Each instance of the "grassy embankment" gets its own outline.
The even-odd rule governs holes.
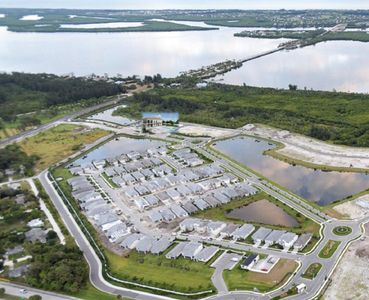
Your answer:
[[[320,270],[321,270],[322,266],[320,263],[312,263],[307,269],[302,276],[304,278],[310,279],[312,280],[316,277]]]
[[[36,171],[40,171],[57,162],[71,155],[84,147],[84,145],[92,143],[108,134],[108,132],[98,129],[91,130],[80,126],[70,125],[59,125],[46,131],[45,131],[24,140],[19,144],[22,150],[28,155],[36,155],[40,158],[37,162],[35,167]]]
[[[319,254],[319,257],[322,258],[326,259],[329,258],[334,254],[341,242],[339,241],[329,240]]]
[[[211,277],[214,270],[207,264],[195,262],[183,259],[172,260],[168,260],[162,255],[157,256],[140,254],[136,252],[132,252],[127,256],[121,256],[112,252],[99,241],[96,230],[81,213],[80,215],[86,226],[95,238],[95,240],[103,251],[108,263],[108,268],[111,274],[121,279],[133,282],[146,284],[152,286],[184,292],[189,292],[204,291],[213,289],[211,281]],[[78,205],[72,198],[70,188],[66,180],[72,176],[68,170],[60,167],[53,171],[53,175],[58,178],[64,178],[58,183],[75,208],[79,210]]]
[[[228,270],[224,271],[223,276],[227,286],[228,286],[229,290],[252,290],[257,289],[261,292],[265,292],[276,288],[281,285],[288,280],[288,279],[298,267],[298,265],[294,260],[281,259],[271,271],[267,274],[260,273],[243,270],[237,265],[233,270],[229,271]]]

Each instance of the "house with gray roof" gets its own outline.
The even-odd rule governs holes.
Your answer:
[[[163,217],[161,213],[158,211],[151,211],[148,216],[149,216],[150,220],[155,223],[158,223],[163,221]]]
[[[308,233],[307,233],[300,235],[294,244],[294,249],[300,251],[304,249],[310,241],[312,238],[312,234]]]
[[[133,250],[136,246],[139,240],[143,238],[144,236],[143,234],[135,233],[128,235],[123,241],[120,245],[122,248],[129,249]]]
[[[209,221],[207,225],[207,231],[211,236],[216,237],[219,235],[222,230],[223,229],[225,228],[227,224],[223,222],[217,221]]]
[[[165,209],[160,210],[160,212],[163,218],[163,221],[168,222],[170,222],[174,220],[177,216],[168,208],[163,208]]]
[[[153,242],[153,238],[148,236],[145,236],[137,242],[136,246],[136,250],[139,252],[143,253],[147,254],[146,253],[150,252],[150,251],[152,247]]]
[[[187,211],[186,211],[180,206],[176,204],[172,204],[170,207],[170,208],[175,215],[180,218],[187,217],[188,215]]]
[[[196,212],[197,210],[198,212],[198,208],[194,205],[193,205],[191,201],[187,201],[187,202],[182,205],[182,207],[189,213],[187,214],[192,214]]]
[[[230,198],[224,194],[220,192],[219,188],[218,190],[216,190],[213,194],[214,198],[223,204],[225,204],[229,202],[230,202]]]
[[[265,239],[272,231],[271,229],[263,227],[260,227],[252,236],[254,243],[260,243],[264,241]]]
[[[284,248],[287,249],[291,248],[294,244],[298,238],[298,235],[294,233],[290,232],[287,232],[281,236],[277,242],[280,245]]]
[[[134,187],[129,187],[125,188],[124,192],[127,197],[131,198],[138,197],[139,195],[139,194],[135,189]]]
[[[209,208],[210,206],[207,202],[200,198],[193,200],[193,204],[201,210],[205,210]]]
[[[220,236],[223,238],[227,237],[231,237],[234,231],[238,228],[239,228],[239,225],[233,224],[227,224],[227,226],[220,232]]]
[[[169,189],[166,191],[168,195],[169,195],[172,200],[177,201],[181,199],[181,196],[179,192],[173,188],[171,189]]]
[[[218,206],[221,205],[221,202],[216,199],[216,198],[211,195],[206,195],[208,196],[204,196],[206,197],[202,199],[207,202],[210,206],[211,207],[213,208]]]
[[[149,205],[150,206],[154,206],[159,204],[159,200],[156,196],[152,195],[147,195],[149,196],[145,196],[144,198]]]
[[[191,190],[187,187],[184,185],[180,185],[177,187],[177,191],[182,195],[180,196],[186,196],[191,194]]]
[[[201,243],[195,242],[187,242],[184,247],[182,251],[182,256],[185,258],[194,259],[197,254],[200,253],[203,248],[203,246]]]
[[[196,261],[200,261],[205,263],[209,261],[212,257],[214,257],[217,252],[218,252],[219,248],[215,246],[208,246],[210,247],[205,247],[197,254],[196,254],[194,258]]]
[[[168,259],[175,259],[179,257],[182,253],[183,250],[186,245],[186,242],[181,242],[179,243],[164,256]]]
[[[266,244],[270,246],[276,243],[280,238],[282,236],[286,233],[286,231],[280,230],[274,230],[264,239],[265,243]]]
[[[143,185],[137,185],[136,184],[135,189],[139,194],[141,196],[145,195],[150,194],[150,190],[149,190]]]
[[[152,254],[159,255],[171,246],[172,242],[169,238],[165,237],[163,237],[161,238],[152,242],[152,246],[150,251]]]
[[[231,235],[234,239],[239,240],[241,239],[242,240],[246,239],[255,229],[255,228],[253,225],[249,224],[244,224],[240,227],[239,227],[232,232]]]
[[[140,211],[143,211],[151,206],[149,204],[144,198],[137,198],[139,199],[135,199],[134,202],[136,206]]]

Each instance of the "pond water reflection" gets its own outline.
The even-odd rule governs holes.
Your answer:
[[[273,181],[285,187],[300,196],[309,200],[316,202],[321,205],[325,205],[348,196],[369,188],[369,175],[361,173],[345,172],[327,172],[312,169],[301,166],[294,166],[282,161],[273,158],[269,156],[263,155],[264,151],[276,147],[263,140],[258,141],[250,137],[237,137],[235,138],[217,142],[215,148]]]
[[[102,145],[96,149],[90,152],[86,157],[78,159],[74,164],[83,166],[88,164],[95,160],[99,160],[108,158],[112,158],[120,156],[122,154],[126,154],[132,151],[136,151],[141,152],[147,150],[151,148],[155,148],[166,145],[164,142],[156,140],[144,139],[137,139],[125,137],[119,137],[118,139],[110,141]]]
[[[252,222],[271,225],[278,225],[288,227],[296,227],[300,225],[297,220],[288,214],[281,208],[272,203],[267,200],[260,200],[244,206],[235,209],[228,213],[227,217],[235,218],[236,219],[240,219],[246,222]]]

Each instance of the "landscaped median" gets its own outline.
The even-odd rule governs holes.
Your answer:
[[[338,247],[341,243],[340,241],[330,240],[329,240],[320,252],[319,255],[320,258],[322,258],[326,259],[332,257],[333,253],[334,254]]]
[[[320,263],[314,263],[310,265],[303,274],[302,277],[305,278],[312,280],[316,277],[320,270],[321,270],[322,266]]]
[[[336,235],[340,236],[344,236],[348,235],[352,233],[352,228],[348,226],[338,226],[333,229],[333,233]]]
[[[103,270],[103,274],[106,280],[110,281],[117,285],[154,292],[157,294],[170,295],[175,297],[188,299],[193,298],[201,298],[215,291],[211,281],[211,277],[214,271],[209,264],[199,262],[195,262],[181,258],[176,260],[169,260],[165,258],[165,253],[158,256],[140,254],[134,251],[125,256],[121,256],[114,253],[105,247],[98,238],[98,233],[94,227],[80,211],[77,203],[73,198],[67,180],[72,177],[71,173],[60,166],[59,168],[52,170],[52,176],[58,179],[57,185],[65,196],[64,202],[68,201],[67,205],[76,218],[81,220],[79,225],[100,258],[107,267]]]

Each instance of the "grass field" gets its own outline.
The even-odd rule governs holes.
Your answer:
[[[294,260],[281,259],[273,269],[267,274],[260,273],[243,270],[238,265],[231,271],[224,271],[223,276],[229,290],[254,290],[255,288],[262,292],[268,291],[279,286],[284,283],[295,270],[299,266]]]
[[[195,291],[203,291],[213,289],[211,278],[214,270],[209,265],[198,262],[194,262],[188,259],[181,258],[174,260],[167,260],[164,255],[157,256],[149,254],[145,255],[132,251],[128,257],[124,257],[116,255],[110,252],[106,251],[106,255],[109,261],[110,270],[112,274],[119,278],[161,287],[188,292]]]
[[[81,299],[90,300],[116,300],[118,296],[109,294],[102,292],[94,287],[91,283],[88,283],[84,289],[79,291],[80,292],[70,295]],[[128,300],[129,299],[123,298],[120,299],[124,300]]]
[[[40,158],[35,167],[36,171],[40,171],[57,162],[71,155],[78,150],[84,145],[89,144],[107,135],[107,131],[96,129],[92,131],[80,126],[70,125],[60,125],[56,127],[40,133],[37,135],[26,139],[20,143],[21,149],[29,155],[36,155]]]
[[[339,241],[329,240],[319,254],[320,259],[321,258],[325,258],[325,259],[329,258],[334,254],[341,242]]]
[[[307,232],[313,233],[315,237],[319,236],[319,230],[320,228],[318,224],[302,215],[288,206],[284,204],[264,192],[260,192],[255,195],[231,201],[231,202],[226,204],[219,207],[212,208],[204,211],[200,211],[193,216],[206,219],[231,222],[240,224],[244,224],[245,222],[241,220],[228,217],[227,214],[230,211],[234,209],[257,201],[265,199],[271,202],[284,210],[288,214],[296,219],[300,225],[297,227],[288,227],[288,231],[294,232],[299,234]],[[271,228],[276,229],[280,229],[282,226],[269,225],[265,224],[251,223],[253,224]]]
[[[321,269],[322,267],[323,266],[319,263],[312,263],[304,273],[302,276],[303,277],[309,279],[314,279]]]

